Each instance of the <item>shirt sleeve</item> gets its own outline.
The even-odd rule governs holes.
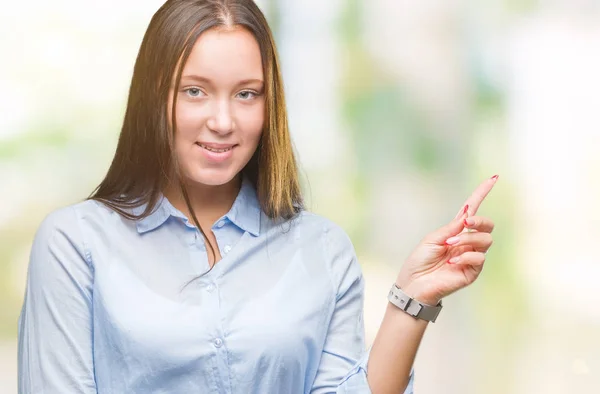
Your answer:
[[[20,394],[31,394],[96,393],[92,351],[93,326],[92,321],[92,298],[93,272],[90,259],[85,251],[82,234],[78,224],[75,207],[67,207],[50,214],[42,223],[35,236],[31,250],[24,301],[18,323],[18,385]]]
[[[364,279],[352,243],[346,234],[339,228],[335,228],[328,231],[324,237],[325,247],[329,252],[333,281],[337,289],[336,304],[330,323],[315,380],[311,390],[311,394],[335,393],[340,394],[371,394],[367,379],[367,366],[371,348],[365,351],[363,309],[364,311]],[[413,394],[413,371],[404,394]]]

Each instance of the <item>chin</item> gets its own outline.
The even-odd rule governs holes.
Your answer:
[[[221,186],[225,185],[229,183],[235,179],[239,172],[234,171],[226,169],[197,169],[188,176],[187,175],[188,180],[191,184],[209,186]]]

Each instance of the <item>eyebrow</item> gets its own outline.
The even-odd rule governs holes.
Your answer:
[[[205,83],[209,85],[213,85],[213,82],[208,78],[202,76],[196,75],[183,75],[180,80],[196,80],[194,81]],[[264,83],[262,79],[252,78],[248,78],[250,79],[245,79],[237,82],[236,86],[243,85],[251,83],[258,83],[262,84]]]

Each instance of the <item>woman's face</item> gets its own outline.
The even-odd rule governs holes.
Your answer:
[[[178,93],[171,91],[168,108],[170,118],[173,99],[173,95],[177,93],[176,112],[176,132],[174,138],[175,152],[184,175],[191,184],[213,186],[224,185],[232,180],[246,165],[256,150],[261,136],[265,115],[264,80],[261,55],[257,41],[251,33],[241,28],[233,29],[213,29],[202,33],[195,44],[184,68]]]

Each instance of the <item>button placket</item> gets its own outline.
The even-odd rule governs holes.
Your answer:
[[[207,250],[206,249],[204,238],[202,237],[197,229],[195,229],[192,244],[194,245],[199,249],[203,251]]]
[[[194,234],[188,237],[190,246],[192,246],[196,245],[197,241],[197,234],[194,233]]]

